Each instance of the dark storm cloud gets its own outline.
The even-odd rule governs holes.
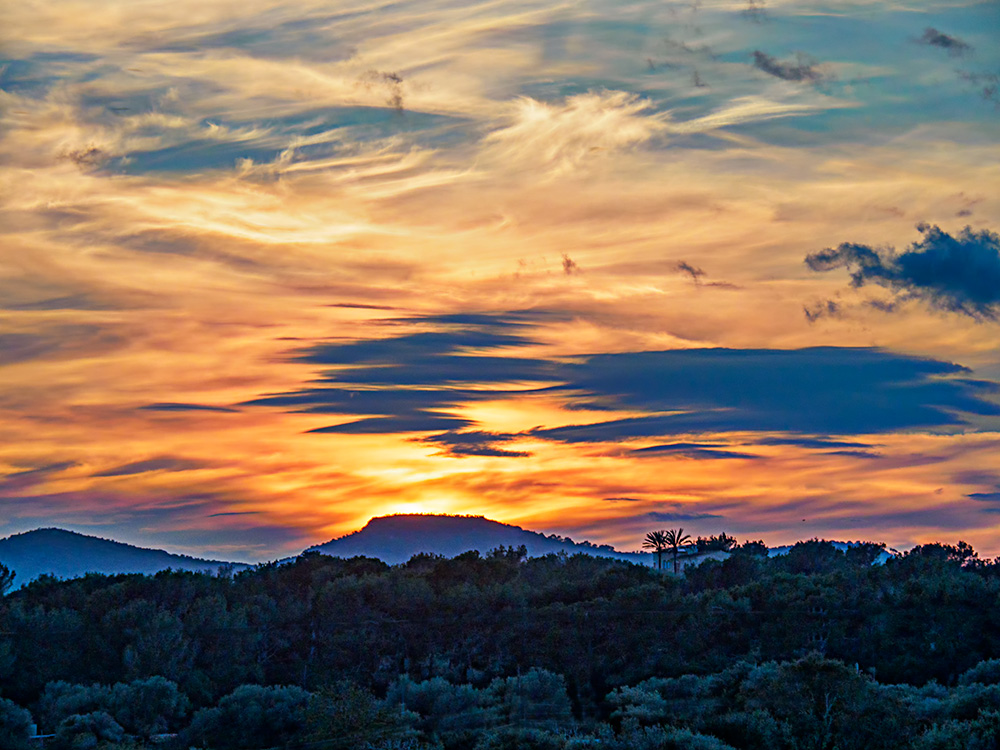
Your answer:
[[[101,472],[93,474],[94,477],[110,477],[134,475],[148,472],[161,471],[176,472],[194,470],[205,468],[206,464],[197,461],[167,456],[161,456],[150,459],[129,463]]]
[[[727,450],[722,450],[720,445],[679,442],[668,444],[650,446],[629,451],[629,455],[636,457],[647,457],[669,455],[673,455],[686,458],[705,459],[750,459],[761,458],[757,455]]]
[[[972,47],[960,39],[956,37],[943,33],[932,27],[927,27],[918,42],[926,45],[935,46],[945,50],[952,56],[960,56],[971,50]]]
[[[756,49],[753,53],[754,60],[753,65],[761,71],[784,80],[796,82],[816,82],[822,79],[821,73],[817,70],[816,63],[807,59],[803,55],[798,55],[795,62],[785,62]]]
[[[137,407],[141,410],[155,411],[174,412],[202,411],[232,413],[236,413],[238,410],[232,408],[208,405],[176,402],[159,402]]]
[[[850,273],[852,287],[862,287],[869,282],[891,289],[901,299],[913,298],[922,300],[939,309],[961,313],[977,319],[995,319],[1000,311],[1000,236],[987,230],[977,232],[967,227],[954,237],[935,226],[920,224],[917,228],[924,236],[902,253],[855,243],[846,243],[808,255],[804,261],[813,271],[824,272],[845,267]]]
[[[968,370],[958,365],[867,348],[820,347],[795,350],[750,350],[710,349],[612,353],[564,360],[530,359],[497,354],[491,347],[514,348],[534,343],[523,320],[513,323],[500,316],[451,317],[445,324],[452,330],[309,347],[296,359],[334,367],[325,371],[311,389],[266,395],[246,403],[295,411],[361,417],[355,420],[320,428],[314,432],[357,434],[404,432],[437,432],[427,441],[441,446],[450,455],[508,455],[520,453],[503,448],[512,435],[476,431],[477,424],[453,413],[477,400],[515,398],[524,393],[561,398],[569,408],[639,411],[641,416],[553,428],[537,427],[523,435],[559,442],[596,442],[742,431],[785,435],[802,447],[858,451],[872,457],[865,445],[828,437],[965,425],[962,413],[990,416],[1000,415],[1000,408],[983,397],[994,385],[964,377]],[[636,455],[670,454],[704,458],[751,458],[725,444],[675,443],[638,451]],[[510,390],[511,384],[537,383],[535,390]]]

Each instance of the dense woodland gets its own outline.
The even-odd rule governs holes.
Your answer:
[[[424,554],[393,568],[366,557],[344,560],[308,552],[290,563],[264,565],[229,577],[179,572],[39,580],[0,599],[0,748],[18,750],[41,744],[27,736],[35,723],[48,748],[297,748],[634,750],[743,748],[984,750],[1000,743],[1000,562],[982,561],[968,545],[924,545],[882,564],[872,564],[882,547],[866,543],[842,552],[826,542],[808,541],[772,559],[758,542],[745,544],[724,561],[708,561],[678,577],[633,564],[583,555],[525,559],[523,549],[498,549],[486,556],[471,552],[449,560]]]

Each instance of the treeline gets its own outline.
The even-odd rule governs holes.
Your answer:
[[[881,545],[860,545],[843,552],[826,542],[796,544],[786,555],[769,559],[761,545],[745,544],[724,561],[709,560],[678,578],[625,562],[582,555],[524,559],[524,549],[464,554],[450,560],[423,554],[393,568],[373,559],[341,560],[310,552],[287,564],[268,564],[230,577],[178,572],[36,581],[0,600],[0,748],[29,748],[28,725],[35,722],[50,748],[200,747],[216,750],[269,748],[608,749],[726,748],[771,749],[921,748],[927,750],[995,748],[1000,739],[1000,563],[980,560],[968,545],[925,545],[875,566]]]

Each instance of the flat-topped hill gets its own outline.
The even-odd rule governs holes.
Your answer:
[[[477,516],[461,516],[418,514],[402,514],[372,518],[361,530],[312,548],[325,554],[345,558],[356,556],[376,557],[390,564],[403,563],[419,552],[453,557],[467,551],[476,550],[483,554],[500,546],[518,547],[524,544],[530,557],[562,552],[570,554],[582,553],[649,564],[650,554],[621,552],[607,545],[595,545],[588,542],[577,542],[555,535],[550,536]]]

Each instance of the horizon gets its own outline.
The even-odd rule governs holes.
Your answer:
[[[1,85],[0,193],[0,534],[55,524],[198,557],[253,560],[288,554],[363,527],[366,518],[409,512],[466,514],[621,548],[664,526],[783,544],[806,538],[874,538],[898,550],[931,541],[967,541],[985,556],[1000,556],[1000,188],[998,3],[992,0],[914,0],[905,7],[883,0],[782,0],[421,2],[180,0],[167,6],[111,0],[33,0],[10,9]]]
[[[265,564],[300,555],[306,552],[363,532],[372,521],[385,518],[406,517],[466,518],[496,523],[529,533],[539,534],[547,539],[556,536],[575,545],[596,545],[590,540],[573,538],[554,532],[546,533],[541,531],[501,522],[478,515],[458,515],[427,513],[399,513],[383,516],[373,516],[362,527],[325,541],[308,544],[295,554],[278,554],[257,559],[238,559],[193,555],[180,548],[160,547],[151,547],[141,542],[124,538],[97,536],[85,530],[53,526],[35,528],[12,532],[0,538],[0,542],[15,536],[41,531],[61,531],[109,542],[124,544],[145,550],[165,552],[169,554],[202,559],[212,562],[244,564],[248,565]],[[906,553],[910,548],[896,549],[877,539],[855,539],[803,538],[778,544],[769,544],[766,539],[737,538],[738,543],[762,541],[770,551],[789,548],[798,543],[813,542],[853,545],[868,543],[883,544],[889,554]],[[622,554],[654,556],[654,551],[642,549],[641,540],[635,549],[612,547],[613,552]],[[693,546],[695,539],[712,535],[693,533],[687,546]],[[941,544],[954,544],[963,540],[935,540]]]

